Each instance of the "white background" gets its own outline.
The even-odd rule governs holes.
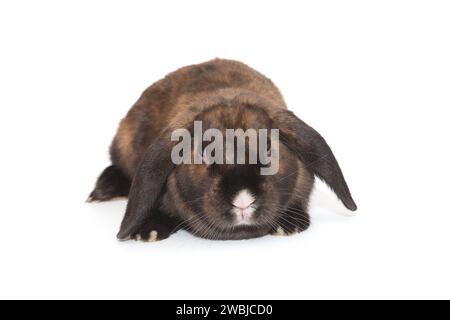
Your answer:
[[[1,164],[0,245],[0,298],[235,298],[274,299],[289,298],[450,298],[450,270],[449,153],[450,61],[450,6],[448,1],[166,1],[2,1],[0,5],[0,119]],[[166,241],[154,244],[116,241],[115,237],[126,205],[124,201],[90,205],[83,203],[101,170],[109,164],[107,150],[119,121],[147,86],[179,67],[208,60],[215,57],[240,59],[272,78],[282,91],[291,110],[326,137],[340,163],[359,208],[356,216],[351,217],[328,189],[319,183],[311,206],[312,226],[306,233],[288,238],[269,237],[240,242],[215,242],[198,239],[182,231]]]

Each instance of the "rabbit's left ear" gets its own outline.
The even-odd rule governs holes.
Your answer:
[[[338,163],[330,148],[324,138],[316,131],[294,115],[291,111],[284,110],[277,113],[274,119],[276,125],[280,131],[280,139],[290,150],[296,154],[309,170],[325,182],[332,189],[347,208],[352,211],[356,211],[357,207],[353,199]]]

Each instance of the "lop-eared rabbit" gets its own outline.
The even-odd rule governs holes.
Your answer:
[[[241,62],[217,59],[202,64],[185,67],[170,74],[147,89],[123,119],[110,149],[112,165],[106,168],[100,176],[88,201],[106,201],[119,197],[128,197],[127,209],[117,237],[121,240],[133,239],[147,241],[163,240],[180,229],[187,230],[199,237],[215,240],[233,240],[254,238],[272,234],[288,235],[304,231],[309,227],[308,204],[315,178],[319,178],[329,185],[346,207],[354,212],[357,208],[337,161],[327,143],[321,135],[289,111],[279,89],[267,78]],[[199,164],[189,163],[175,164],[172,158],[172,152],[177,143],[172,136],[177,129],[185,129],[193,134],[195,121],[201,121],[203,133],[213,128],[224,132],[228,129],[279,130],[277,174],[261,175],[263,163],[225,164],[203,162]]]

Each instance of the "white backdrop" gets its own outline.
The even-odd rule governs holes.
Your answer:
[[[0,140],[1,144],[0,265],[0,298],[267,298],[450,298],[450,221],[448,184],[450,155],[447,141],[450,100],[450,4],[446,1],[167,1],[18,1],[0,2]],[[272,78],[282,91],[291,110],[326,137],[340,163],[359,208],[352,218],[328,189],[319,183],[311,206],[312,226],[306,233],[288,238],[267,237],[255,240],[234,242],[211,242],[180,232],[168,240],[154,244],[117,242],[115,238],[125,207],[124,201],[90,205],[84,203],[99,173],[108,163],[107,150],[119,121],[147,86],[179,67],[208,60],[215,57],[241,60]]]

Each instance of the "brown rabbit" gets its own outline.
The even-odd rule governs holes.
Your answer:
[[[290,234],[303,231],[309,227],[308,203],[316,175],[328,184],[348,209],[353,211],[357,209],[337,161],[325,140],[313,129],[288,110],[281,94],[272,82],[261,74],[240,62],[218,59],[201,64],[185,67],[170,74],[147,89],[122,121],[110,149],[112,165],[104,170],[90,196],[89,201],[105,201],[122,196],[129,196],[128,206],[118,236],[120,240],[134,239],[148,241],[163,240],[179,229],[185,229],[200,237],[220,240],[253,238],[271,234]],[[174,164],[171,157],[176,141],[170,138],[176,129],[184,128],[192,132],[194,121],[202,121],[204,129],[215,128],[221,131],[228,129],[279,129],[281,142],[279,146],[279,171],[273,175],[262,175],[260,169],[264,164]]]

